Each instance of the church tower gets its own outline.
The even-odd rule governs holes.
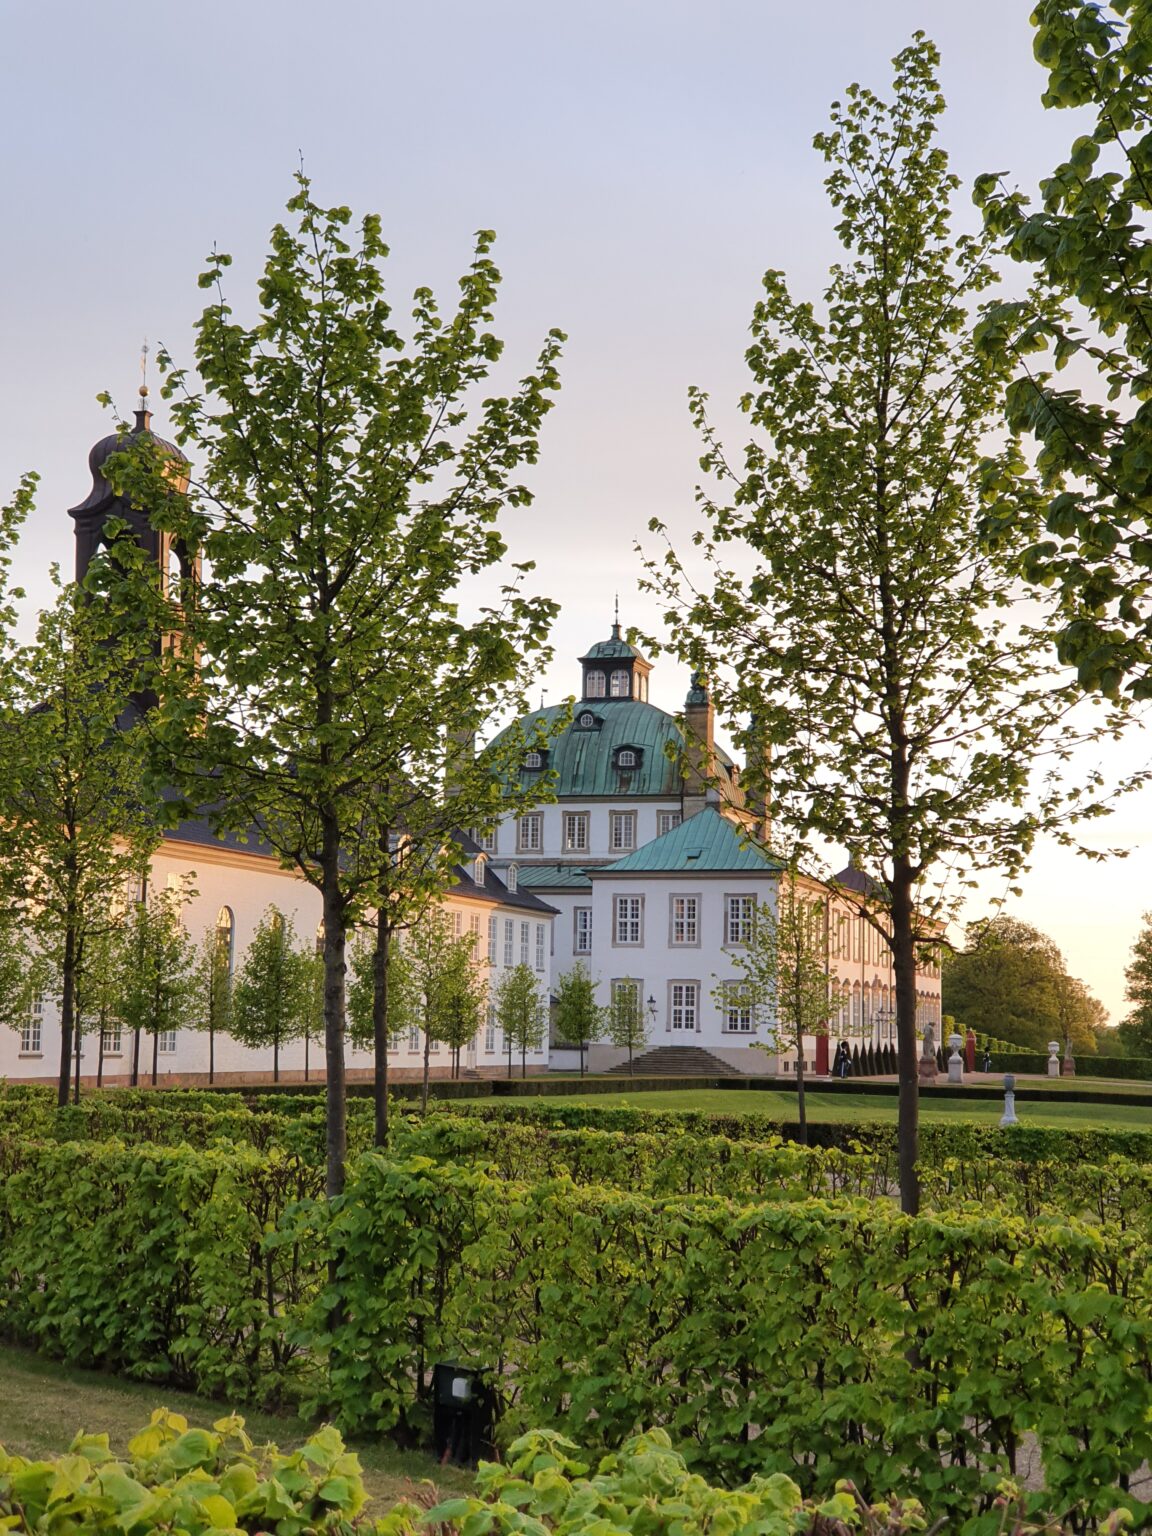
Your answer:
[[[93,485],[86,498],[68,511],[75,524],[75,580],[82,584],[98,549],[107,543],[107,526],[112,519],[126,523],[159,575],[164,593],[179,593],[182,582],[199,575],[199,556],[190,555],[175,536],[154,527],[148,513],[134,506],[126,495],[116,493],[105,472],[114,455],[142,441],[152,445],[165,460],[165,472],[175,492],[182,493],[189,487],[189,463],[177,447],[152,432],[147,385],[140,386],[140,406],[135,412],[135,425],[131,431],[113,433],[96,442],[88,456]],[[175,632],[162,636],[158,644],[164,649],[176,643]]]

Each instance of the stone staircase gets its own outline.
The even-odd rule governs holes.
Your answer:
[[[633,1059],[633,1074],[637,1076],[702,1077],[738,1077],[742,1075],[735,1067],[701,1047],[668,1046],[651,1049]],[[629,1076],[629,1070],[627,1061],[608,1070],[608,1075]]]

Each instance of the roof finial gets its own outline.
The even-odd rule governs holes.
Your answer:
[[[615,596],[614,620],[612,632],[614,639],[620,639],[619,602],[618,592]]]
[[[141,349],[140,360],[141,382],[138,390],[139,400],[139,406],[136,412],[136,431],[144,431],[148,429],[150,424],[150,412],[148,408],[148,402],[149,390],[147,382],[147,367],[149,351],[149,345],[145,336]]]

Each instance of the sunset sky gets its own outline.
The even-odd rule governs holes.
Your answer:
[[[921,27],[941,46],[947,111],[941,136],[967,189],[978,172],[1001,169],[1029,190],[1058,161],[1076,130],[1068,115],[1043,111],[1025,0],[832,0],[798,7],[775,0],[586,0],[563,6],[532,0],[349,1],[325,8],[295,0],[204,1],[110,9],[72,0],[8,8],[0,70],[5,152],[0,168],[8,234],[0,250],[3,368],[0,372],[0,496],[29,468],[42,474],[38,512],[22,544],[18,569],[32,605],[46,598],[49,561],[72,567],[70,507],[88,491],[87,450],[111,425],[94,398],[104,388],[130,410],[144,337],[190,360],[202,260],[214,245],[236,256],[229,287],[241,317],[250,316],[256,271],[301,159],[321,201],[381,212],[399,314],[420,282],[450,295],[478,227],[493,227],[505,283],[496,329],[507,341],[508,379],[527,369],[547,328],[567,331],[562,392],[545,430],[533,507],[506,520],[512,557],[536,559],[535,588],[563,602],[548,696],[555,703],[578,684],[575,657],[609,630],[616,591],[624,622],[653,627],[656,610],[636,590],[647,519],[657,514],[685,539],[694,525],[698,446],[685,403],[691,383],[710,391],[720,423],[740,442],[733,405],[745,385],[746,328],[764,269],[784,268],[795,293],[816,299],[837,249],[812,136],[826,124],[828,104],[854,79],[888,91],[891,57]],[[1148,898],[1152,790],[1129,800],[1101,837],[1131,848],[1128,859],[1100,866],[1045,848],[1013,912],[1049,932],[1117,1019],[1122,1012],[1123,966]],[[688,678],[665,657],[652,675],[653,702],[678,709]],[[1117,754],[1130,767],[1150,751],[1137,738]],[[975,227],[967,191],[957,217]],[[971,915],[1004,886],[992,880]]]

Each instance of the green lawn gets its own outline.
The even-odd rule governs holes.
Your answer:
[[[96,1372],[71,1369],[12,1346],[0,1346],[0,1446],[17,1455],[40,1457],[65,1451],[78,1431],[107,1432],[114,1450],[123,1451],[132,1435],[146,1424],[153,1409],[162,1406],[184,1415],[194,1425],[207,1426],[230,1411],[226,1405],[162,1387],[126,1381]],[[388,1445],[355,1443],[376,1514],[427,1479],[445,1491],[461,1491],[471,1486],[470,1475],[459,1468],[442,1468],[428,1456],[413,1452],[401,1452]],[[303,1442],[312,1427],[297,1419],[241,1408],[248,1432],[260,1443],[271,1441],[286,1449]]]
[[[626,1089],[619,1094],[578,1094],[549,1097],[544,1103],[550,1105],[571,1104],[632,1107],[653,1110],[695,1110],[707,1113],[761,1115],[775,1120],[796,1121],[797,1099],[795,1091],[720,1089],[655,1091],[629,1095]],[[1029,1103],[1026,1084],[1017,1093],[1017,1114],[1022,1124],[1073,1129],[1097,1129],[1152,1130],[1152,1105]],[[808,1118],[812,1121],[896,1123],[896,1096],[886,1097],[838,1092],[814,1092],[807,1095]],[[945,1099],[920,1105],[923,1123],[959,1122],[996,1125],[1002,1113],[1001,1100]]]

